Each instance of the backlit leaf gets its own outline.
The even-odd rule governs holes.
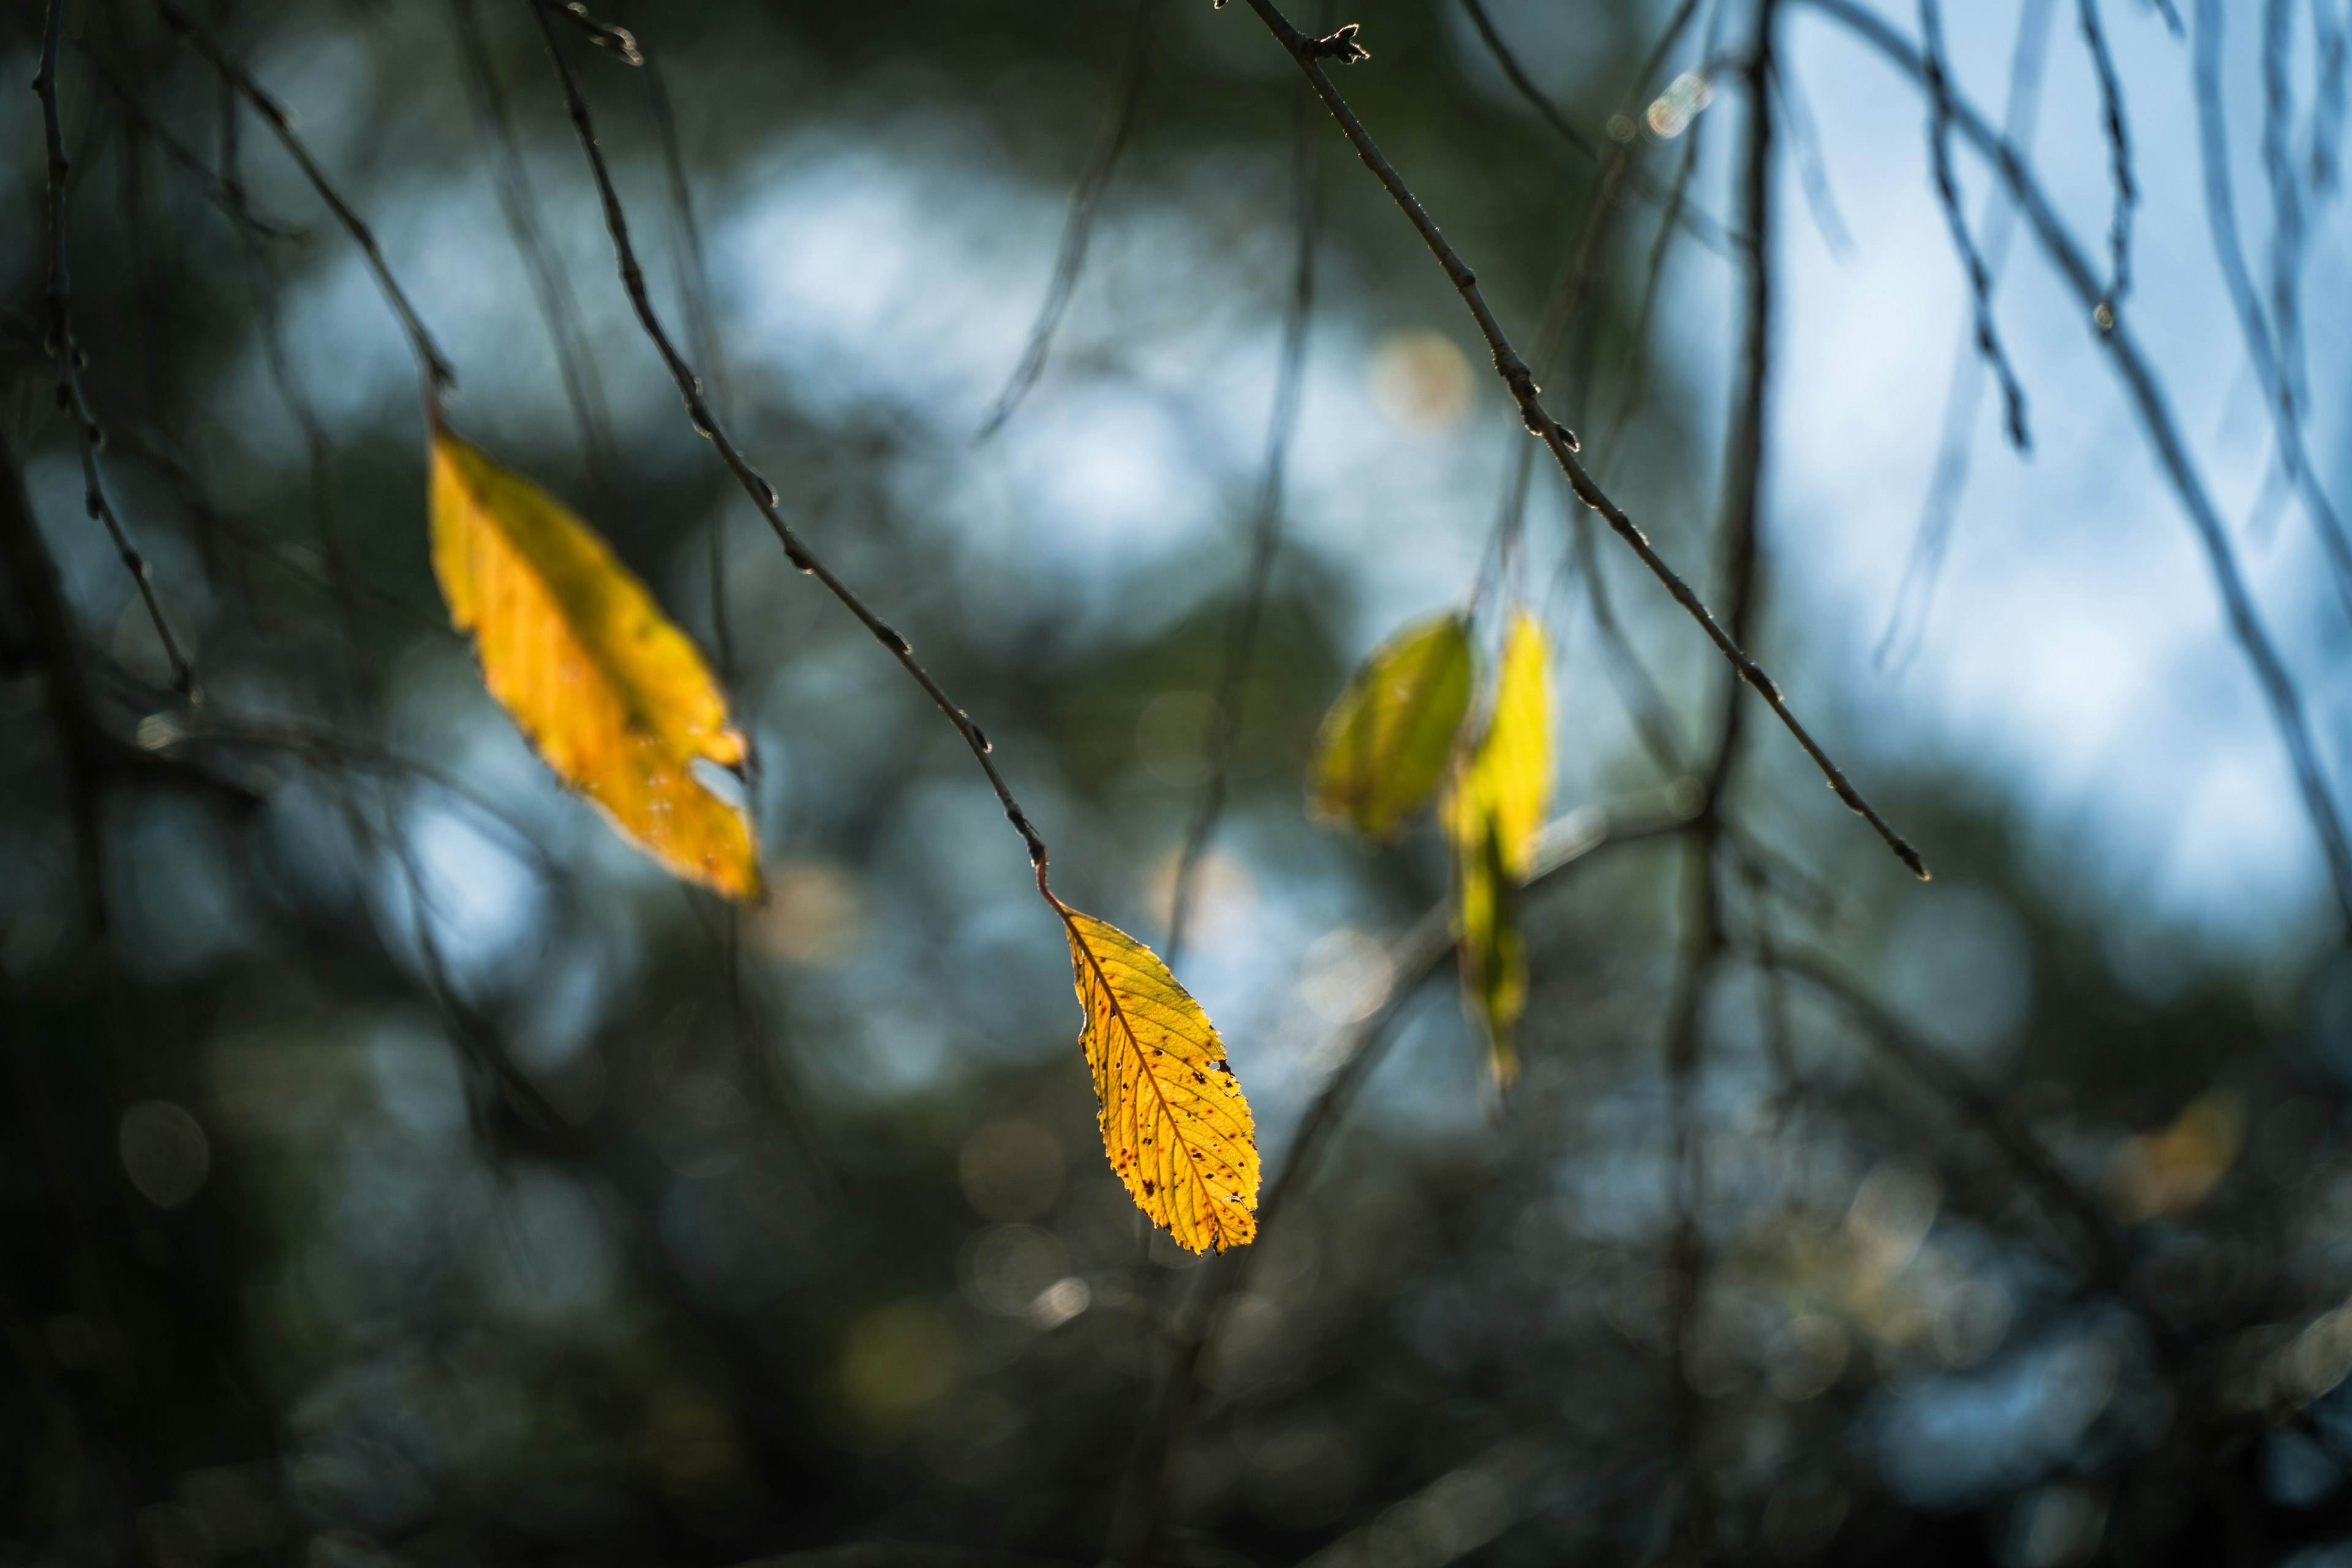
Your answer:
[[[1376,839],[1394,839],[1412,814],[1430,800],[1444,775],[1470,700],[1475,662],[1465,618],[1450,614],[1410,626],[1372,650],[1322,721],[1309,791],[1311,811],[1319,818],[1344,823]]]
[[[1076,990],[1086,1015],[1081,1041],[1097,1089],[1106,1153],[1139,1209],[1181,1245],[1196,1253],[1253,1241],[1260,1173],[1252,1115],[1214,1026],[1157,955],[1118,928],[1057,903],[1070,943]]]
[[[1491,1065],[1498,1082],[1508,1082],[1517,1072],[1512,1027],[1524,1009],[1528,984],[1526,949],[1517,919],[1517,888],[1533,870],[1536,845],[1549,803],[1553,776],[1549,645],[1539,623],[1523,610],[1515,613],[1506,636],[1493,707],[1485,734],[1449,789],[1441,816],[1454,858],[1454,920],[1465,1007],[1481,1025],[1489,1041]]]
[[[664,616],[651,594],[586,524],[536,484],[497,465],[471,444],[438,430],[432,441],[431,527],[435,569],[455,626],[473,637],[487,687],[559,778],[599,805],[620,831],[674,873],[740,900],[757,895],[759,879],[752,832],[743,813],[710,791],[692,772],[698,760],[734,770],[746,761],[745,741],[729,721],[724,700],[693,642]]]

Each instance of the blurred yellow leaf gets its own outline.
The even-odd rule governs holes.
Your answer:
[[[2135,1223],[2162,1215],[2186,1213],[2201,1202],[2233,1165],[2242,1142],[2244,1114],[2242,1101],[2228,1092],[2213,1092],[2191,1100],[2170,1125],[2131,1138],[2117,1149],[2106,1171],[2111,1198],[2121,1215]]]
[[[1069,940],[1076,994],[1087,1015],[1080,1040],[1095,1080],[1107,1155],[1140,1210],[1181,1245],[1196,1253],[1253,1241],[1260,1170],[1251,1112],[1210,1018],[1150,949],[1110,924],[1057,903]]]
[[[1454,921],[1466,1008],[1486,1030],[1496,1079],[1507,1084],[1517,1071],[1512,1028],[1525,1005],[1528,980],[1525,945],[1517,920],[1517,887],[1533,869],[1536,844],[1549,804],[1553,776],[1549,642],[1538,621],[1522,609],[1515,613],[1506,634],[1492,715],[1477,748],[1457,774],[1440,814],[1455,863]]]
[[[435,570],[456,627],[472,635],[487,686],[556,775],[600,806],[621,832],[676,874],[740,900],[757,895],[760,877],[751,829],[743,813],[708,789],[691,770],[698,758],[731,770],[746,761],[744,737],[729,724],[725,700],[691,639],[665,617],[651,594],[588,526],[548,493],[445,430],[432,439],[431,528]]]
[[[1402,834],[1406,819],[1433,795],[1444,773],[1470,701],[1474,663],[1466,620],[1455,614],[1410,625],[1370,653],[1322,722],[1309,789],[1310,809],[1319,818],[1346,824],[1376,839],[1392,839]]]

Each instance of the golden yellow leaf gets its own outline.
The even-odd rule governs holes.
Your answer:
[[[1414,624],[1395,634],[1369,655],[1322,721],[1309,790],[1310,810],[1319,818],[1346,824],[1374,838],[1391,839],[1401,835],[1407,818],[1431,798],[1443,776],[1470,701],[1475,663],[1465,618],[1449,614]]]
[[[674,873],[740,900],[759,892],[757,853],[746,815],[707,788],[691,769],[696,759],[738,769],[747,758],[744,737],[729,723],[725,701],[693,642],[664,616],[651,594],[587,525],[547,492],[444,429],[432,441],[431,523],[434,566],[455,626],[473,637],[487,687],[559,778],[599,805],[619,830]]]
[[[1533,869],[1536,845],[1549,803],[1553,775],[1549,641],[1536,618],[1522,610],[1515,612],[1506,636],[1491,718],[1477,748],[1457,773],[1440,815],[1454,858],[1454,925],[1463,980],[1465,1005],[1486,1034],[1492,1068],[1498,1082],[1509,1082],[1517,1070],[1512,1027],[1524,1009],[1528,986],[1527,949],[1517,921],[1517,887]]]
[[[1086,1016],[1080,1039],[1097,1088],[1106,1153],[1140,1210],[1186,1248],[1197,1252],[1246,1244],[1254,1239],[1260,1168],[1251,1112],[1213,1023],[1155,953],[1122,931],[1055,901],[1067,930],[1076,993]]]

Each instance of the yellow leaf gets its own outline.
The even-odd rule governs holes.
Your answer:
[[[1319,818],[1346,824],[1376,839],[1392,839],[1401,834],[1407,818],[1432,797],[1443,775],[1471,699],[1473,655],[1465,617],[1450,615],[1412,624],[1370,653],[1322,722],[1310,786],[1310,810]]]
[[[652,595],[588,526],[548,493],[445,430],[432,439],[431,525],[435,570],[457,629],[472,635],[487,686],[559,778],[599,805],[620,831],[677,875],[743,900],[760,890],[756,848],[745,814],[708,789],[692,773],[695,760],[738,769],[747,757],[744,738],[729,722],[725,701],[692,641],[663,615]]]
[[[1246,1244],[1255,1238],[1260,1168],[1251,1113],[1213,1023],[1156,954],[1122,931],[1056,902],[1068,933],[1076,989],[1086,1016],[1080,1040],[1095,1081],[1107,1155],[1140,1210],[1186,1248],[1197,1252]]]
[[[1511,1028],[1524,1009],[1528,980],[1525,945],[1517,920],[1517,886],[1532,872],[1538,838],[1549,804],[1553,773],[1549,641],[1536,618],[1520,609],[1507,630],[1491,718],[1485,734],[1450,788],[1441,816],[1455,860],[1454,920],[1466,1008],[1485,1029],[1496,1081],[1508,1083],[1517,1069]]]

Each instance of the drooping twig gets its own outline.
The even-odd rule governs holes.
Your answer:
[[[1172,969],[1184,947],[1200,868],[1226,803],[1233,755],[1243,720],[1243,704],[1282,534],[1289,450],[1299,418],[1315,288],[1321,212],[1317,151],[1310,117],[1312,102],[1303,84],[1294,93],[1292,163],[1295,247],[1292,286],[1286,310],[1259,491],[1254,511],[1250,554],[1240,603],[1232,619],[1210,717],[1209,771],[1181,849],[1173,880],[1166,957]]]
[[[613,494],[610,418],[597,371],[579,324],[579,311],[569,279],[549,247],[521,153],[506,95],[480,28],[476,0],[451,0],[451,13],[464,61],[479,133],[492,150],[493,184],[506,226],[529,279],[557,359],[559,374],[580,437],[592,484],[599,494]]]
[[[1729,784],[1739,759],[1745,706],[1737,679],[1727,681],[1699,805],[1685,835],[1683,953],[1670,997],[1664,1043],[1673,1163],[1669,1179],[1675,1221],[1669,1250],[1669,1359],[1675,1449],[1681,1474],[1678,1500],[1667,1534],[1675,1555],[1703,1554],[1712,1510],[1704,1469],[1694,1458],[1703,1405],[1689,1364],[1706,1260],[1698,1217],[1706,1194],[1706,1145],[1696,1100],[1705,1046],[1704,1010],[1727,944],[1720,855]],[[1777,10],[1775,0],[1759,0],[1746,77],[1747,131],[1740,184],[1741,222],[1753,241],[1747,257],[1740,373],[1724,448],[1719,591],[1727,631],[1744,645],[1755,616],[1771,363],[1774,121],[1772,112]]]
[[[1992,277],[1969,229],[1951,162],[1949,142],[1951,92],[1944,59],[1938,0],[1918,0],[1927,92],[1930,104],[1930,149],[1933,183],[1969,284],[1977,347],[1995,375],[2002,392],[2006,430],[2012,446],[2021,452],[2031,447],[2022,388],[2000,341],[1991,304]]]
[[[1113,97],[1088,162],[1073,194],[1048,290],[1029,332],[1020,362],[975,432],[974,440],[987,440],[1003,426],[1043,373],[1054,339],[1084,267],[1091,239],[1113,174],[1133,128],[1151,57],[1160,15],[1167,0],[1134,0],[1134,11]]]
[[[1622,151],[1623,142],[1604,146],[1575,124],[1530,78],[1520,60],[1495,26],[1481,0],[1461,0],[1475,29],[1511,85],[1570,148],[1604,168],[1612,154]],[[1681,226],[1721,255],[1734,255],[1738,245],[1714,218],[1681,201],[1672,199],[1636,170],[1625,178],[1626,186],[1647,202],[1667,204],[1667,224]],[[1646,62],[1635,76],[1637,97],[1654,74],[1657,61],[1681,33],[1696,6],[1696,0],[1680,0]]]
[[[2317,82],[2310,127],[2307,157],[2312,191],[2321,198],[2334,193],[2340,178],[2339,144],[2343,134],[2347,103],[2347,88],[2352,88],[2352,34],[2348,34],[2346,18],[2338,14],[2333,0],[2315,0],[2312,8],[2316,40]]]
[[[654,308],[630,236],[625,211],[596,135],[593,117],[546,14],[533,0],[549,58],[597,189],[621,283],[646,334],[662,358],[695,428],[709,441],[778,538],[791,564],[818,581],[898,661],[955,728],[987,778],[1009,822],[1023,840],[1043,896],[1067,918],[1066,911],[1047,888],[1048,847],[1015,799],[996,765],[987,736],[914,657],[912,647],[807,548],[782,516],[775,490],[741,454],[706,400],[700,380],[679,352]]]
[[[295,132],[291,115],[173,0],[158,0],[159,11],[171,30],[188,40],[198,52],[257,111],[325,205],[360,248],[380,289],[400,320],[431,397],[455,388],[455,374],[390,270],[373,231],[337,191]]]
[[[1928,616],[1969,475],[1985,369],[1970,331],[1961,334],[1947,390],[1937,454],[1911,549],[1873,662],[1881,668],[1900,668],[1917,646]],[[2026,0],[2021,10],[2004,109],[2004,135],[2015,145],[2029,145],[2038,113],[2053,0]],[[2014,229],[2014,211],[2005,188],[1996,181],[1986,195],[1979,226],[1982,252],[1989,273],[1997,280],[2002,273]]]
[[[170,664],[173,689],[192,704],[200,700],[194,670],[173,631],[155,588],[149,562],[131,540],[105,489],[99,457],[106,437],[89,402],[80,376],[86,359],[74,329],[67,228],[68,162],[66,155],[58,81],[65,0],[48,0],[41,63],[33,87],[41,103],[47,159],[45,216],[47,266],[46,348],[58,365],[57,404],[73,424],[84,481],[84,502],[88,515],[102,523],[122,564],[131,577]]]
[[[2121,84],[2099,17],[2096,0],[2078,0],[2079,25],[2098,82],[2104,131],[2109,148],[2114,202],[2110,230],[2110,276],[2106,305],[2110,312],[2129,290],[2131,236],[2134,212],[2138,199],[2132,168],[2130,141],[2123,105]]]
[[[2219,0],[2196,0],[2192,58],[2205,200],[2216,256],[2267,406],[2282,465],[2295,489],[2328,562],[2339,598],[2352,615],[2352,540],[2311,462],[2302,429],[2302,409],[2244,258],[2236,217],[2221,75],[2223,19]]]
[[[1447,242],[1419,200],[1381,151],[1331,80],[1324,63],[1330,52],[1325,40],[1310,37],[1293,26],[1273,0],[1248,0],[1249,5],[1308,79],[1361,160],[1412,225],[1468,307],[1492,353],[1496,373],[1509,390],[1529,432],[1546,443],[1580,501],[1600,513],[1762,698],[1817,765],[1841,801],[1864,816],[1902,862],[1923,879],[1928,873],[1920,856],[1864,798],[1796,717],[1774,682],[1724,628],[1694,590],[1667,563],[1631,519],[1596,483],[1580,459],[1576,437],[1543,408],[1535,377],[1505,334],[1478,287],[1475,274]]]
[[[648,103],[666,174],[672,221],[680,255],[679,290],[689,338],[713,398],[722,412],[728,412],[730,378],[713,303],[705,247],[683,157],[673,103],[658,58],[640,46]],[[711,616],[721,680],[731,682],[737,674],[737,658],[725,588],[725,531],[722,519],[715,516],[707,532]]]
[[[1850,258],[1854,249],[1853,240],[1841,213],[1830,184],[1818,132],[1800,84],[1777,65],[1772,76],[1773,95],[1788,135],[1790,159],[1798,173],[1800,186],[1817,230],[1832,257],[1842,261]]]
[[[2294,22],[2290,0],[2264,0],[2261,65],[2264,92],[2262,155],[2273,206],[2271,243],[2271,319],[2276,334],[2281,382],[2298,410],[2308,403],[2300,305],[2300,277],[2306,234],[2302,186],[2292,148],[2294,101],[2289,70]]]
[[[200,157],[151,115],[136,93],[120,79],[86,44],[82,50],[94,77],[114,98],[137,132],[184,173],[204,198],[237,224],[274,241],[307,238],[307,232],[299,226],[263,215],[253,208],[249,199],[240,205],[232,203],[216,173]]]
[[[2231,547],[2227,530],[2204,485],[2158,383],[2119,310],[2112,328],[2096,335],[2111,359],[2205,555],[2231,630],[2263,696],[2329,866],[2331,881],[2348,935],[2352,935],[2352,846],[2325,778],[2294,679],[2266,630]],[[2105,294],[2099,279],[2017,149],[1956,95],[1950,100],[1953,127],[1991,163],[2021,208],[2038,240],[2088,315]],[[1926,67],[1919,54],[1882,19],[1852,0],[1803,0],[1868,45],[1896,68],[1924,84]]]
[[[536,0],[545,13],[572,25],[593,45],[631,66],[640,66],[645,62],[631,29],[606,22],[592,14],[583,0]]]

